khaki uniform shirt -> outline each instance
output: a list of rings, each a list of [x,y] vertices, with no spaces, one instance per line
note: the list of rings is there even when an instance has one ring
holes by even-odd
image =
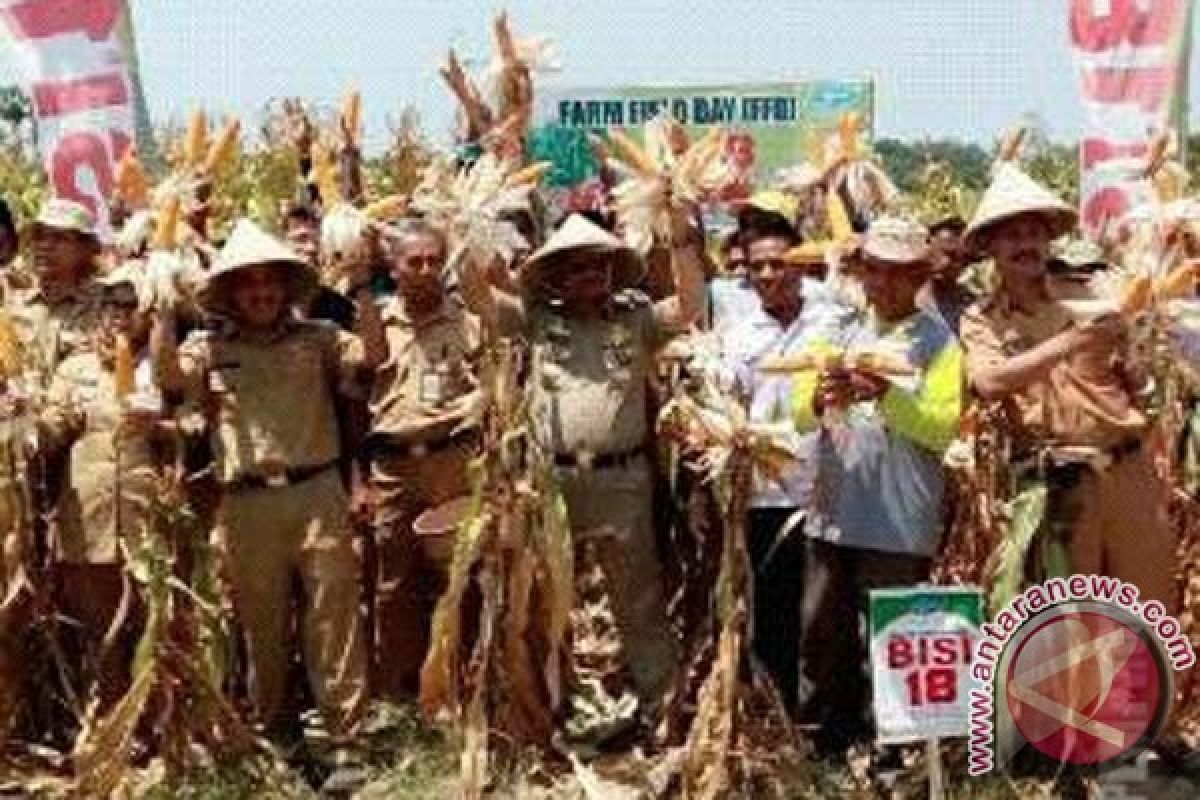
[[[555,453],[601,455],[627,452],[647,444],[647,390],[654,368],[653,354],[668,335],[664,321],[645,295],[634,290],[617,293],[607,313],[598,319],[578,319],[560,314],[541,304],[528,308],[511,297],[498,306],[503,328],[523,331],[532,349],[530,384],[534,436],[542,446]]]
[[[327,323],[289,319],[270,338],[246,337],[232,323],[217,331],[201,331],[191,334],[180,350],[179,357],[189,396],[209,412],[218,481],[231,482],[245,476],[273,477],[285,469],[318,466],[338,460],[341,448],[333,393],[357,377],[364,360],[362,340]]]
[[[1015,429],[1017,447],[1038,443],[1109,448],[1139,435],[1146,421],[1138,409],[1116,361],[1082,354],[1056,364],[1047,378],[1008,398],[1004,404]],[[1071,291],[1064,283],[1048,280],[1049,299],[1033,310],[1016,308],[1006,295],[998,294],[968,309],[961,318],[960,337],[967,357],[968,375],[1001,363],[1028,350],[1071,326],[1072,318],[1065,307],[1056,300]]]
[[[69,447],[66,479],[51,517],[57,558],[68,563],[117,563],[122,559],[118,543],[121,538],[129,544],[146,533],[153,523],[152,502],[158,491],[156,455],[150,435],[129,430],[117,434],[121,417],[113,372],[92,352],[74,355],[64,360],[55,373],[40,424],[46,447]],[[115,498],[121,497],[119,509]]]
[[[372,432],[402,441],[433,442],[448,437],[463,415],[447,407],[475,389],[474,365],[480,345],[480,323],[455,299],[447,297],[440,311],[418,326],[409,317],[399,296],[388,301],[381,314],[387,341],[387,358],[375,376],[370,405]]]
[[[59,364],[71,355],[91,349],[90,336],[100,322],[100,289],[95,283],[85,283],[76,290],[52,303],[39,287],[14,290],[8,295],[6,304],[16,329],[25,347],[30,366],[41,385],[48,385]]]

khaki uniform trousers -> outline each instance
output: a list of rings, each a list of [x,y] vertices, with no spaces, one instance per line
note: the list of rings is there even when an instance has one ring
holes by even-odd
[[[639,456],[626,465],[600,468],[561,468],[559,476],[577,552],[585,539],[589,541],[598,559],[609,589],[616,623],[635,688],[643,704],[653,709],[661,702],[675,671],[678,651],[668,622],[662,570],[655,540],[650,469],[646,458]]]
[[[415,696],[419,686],[419,677],[429,644],[432,615],[440,588],[440,579],[434,565],[426,563],[412,526],[419,514],[469,492],[468,463],[478,447],[474,439],[452,443],[419,456],[399,448],[383,450],[372,459],[371,484],[378,505],[375,522],[376,550],[376,570],[373,579],[375,595],[375,646],[373,690],[382,697]]]
[[[260,720],[270,729],[280,724],[287,686],[289,656],[288,641],[290,598],[293,576],[299,575],[304,592],[302,648],[310,685],[333,742],[348,743],[359,731],[367,705],[366,653],[359,604],[359,565],[347,527],[347,498],[337,470],[331,468],[308,480],[290,486],[225,493],[217,512],[216,542],[224,551],[236,609],[246,637],[251,672],[250,691]]]
[[[1073,520],[1070,533],[1070,552],[1073,573],[1113,576],[1138,587],[1141,602],[1157,599],[1173,614],[1178,604],[1174,577],[1176,542],[1168,516],[1169,486],[1156,475],[1151,455],[1144,450],[1121,459],[1104,471],[1085,471],[1079,484],[1070,490],[1063,503]]]

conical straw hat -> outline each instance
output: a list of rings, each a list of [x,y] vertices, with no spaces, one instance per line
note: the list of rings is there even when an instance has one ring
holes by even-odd
[[[1038,214],[1049,224],[1055,238],[1070,231],[1075,226],[1076,212],[1052,192],[1039,184],[1014,164],[1007,163],[999,166],[972,219],[965,232],[967,242],[974,246],[983,232],[996,224],[1023,214]]]
[[[230,313],[226,288],[228,276],[248,267],[270,265],[279,267],[286,277],[289,304],[304,302],[316,287],[316,277],[302,258],[289,247],[248,219],[238,221],[218,257],[216,265],[210,273],[200,296],[200,302],[207,310],[218,313]]]
[[[560,228],[524,264],[521,271],[521,280],[527,289],[537,291],[552,272],[563,267],[569,267],[573,255],[586,252],[601,253],[611,256],[613,268],[613,288],[628,288],[638,285],[646,271],[644,261],[635,251],[620,239],[579,214],[572,214]]]

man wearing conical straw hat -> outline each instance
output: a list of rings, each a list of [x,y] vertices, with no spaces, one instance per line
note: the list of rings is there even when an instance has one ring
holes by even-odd
[[[252,695],[259,719],[270,735],[282,739],[296,723],[283,712],[288,671],[287,631],[293,576],[303,581],[304,654],[314,695],[338,753],[347,753],[360,727],[367,699],[365,642],[359,611],[359,567],[346,531],[347,495],[337,468],[341,454],[333,399],[347,384],[366,378],[381,361],[384,343],[378,317],[366,291],[356,297],[359,336],[340,331],[330,324],[299,319],[295,312],[315,286],[315,277],[299,255],[246,219],[236,224],[199,298],[205,310],[226,320],[217,330],[196,332],[176,351],[170,314],[160,314],[154,333],[155,371],[163,388],[183,391],[209,413],[209,427],[221,496],[214,538],[227,563],[236,607],[246,634],[251,667]]]
[[[1119,355],[1126,321],[1115,311],[1084,321],[1073,314],[1067,292],[1075,291],[1047,273],[1052,240],[1074,229],[1075,212],[1011,163],[1000,167],[966,231],[967,242],[993,258],[999,283],[996,293],[965,312],[960,325],[971,387],[982,400],[1000,404],[1010,424],[1017,457],[1027,472],[1047,482],[1054,498],[1050,506],[1068,531],[1066,545],[1071,572],[1114,576],[1138,586],[1144,599],[1158,599],[1170,609],[1174,604],[1172,574],[1174,542],[1167,518],[1168,486],[1157,476],[1146,444],[1147,420],[1136,399],[1140,381],[1125,370]]]
[[[580,215],[572,215],[520,269],[523,298],[489,287],[477,264],[463,271],[463,297],[489,327],[526,336],[532,351],[529,387],[535,441],[552,456],[575,537],[593,539],[612,597],[617,624],[633,681],[644,711],[652,711],[660,702],[675,667],[675,647],[668,627],[660,561],[655,548],[648,453],[647,394],[655,349],[699,318],[704,302],[703,270],[689,245],[689,219],[678,213],[672,225],[675,294],[653,304],[636,287],[646,271],[641,256],[620,239]]]

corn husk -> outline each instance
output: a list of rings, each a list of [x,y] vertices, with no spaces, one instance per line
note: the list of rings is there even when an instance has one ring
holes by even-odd
[[[1015,162],[1019,159],[1020,151],[1028,132],[1024,126],[1019,126],[1007,134],[1000,143],[995,161],[996,165]]]
[[[426,167],[411,203],[413,209],[424,214],[431,224],[446,232],[452,250],[482,265],[498,257],[510,262],[518,251],[527,245],[514,224],[504,217],[512,212],[529,211],[530,195],[534,188],[531,184],[509,184],[509,165],[489,153],[468,167],[456,170],[453,164],[445,159],[436,160]]]
[[[651,250],[656,240],[670,239],[673,216],[687,213],[728,181],[730,169],[723,156],[726,134],[723,129],[714,128],[677,157],[668,141],[670,127],[658,118],[647,125],[647,148],[643,149],[624,131],[614,131],[609,140],[616,159],[628,166],[633,174],[612,192],[615,208],[630,246],[644,254]]]
[[[1125,287],[1117,307],[1118,312],[1124,315],[1131,315],[1146,310],[1150,305],[1154,296],[1154,283],[1152,277],[1143,274],[1133,277]]]
[[[182,146],[182,158],[185,166],[191,168],[197,168],[202,165],[208,150],[208,119],[204,111],[198,109],[191,116]]]
[[[130,148],[123,156],[117,165],[114,178],[115,196],[123,202],[130,210],[146,208],[149,203],[150,197],[149,182],[145,172],[134,150]]]
[[[231,164],[234,158],[238,147],[241,129],[241,122],[236,118],[231,118],[208,150],[202,169],[206,176],[215,177]]]

